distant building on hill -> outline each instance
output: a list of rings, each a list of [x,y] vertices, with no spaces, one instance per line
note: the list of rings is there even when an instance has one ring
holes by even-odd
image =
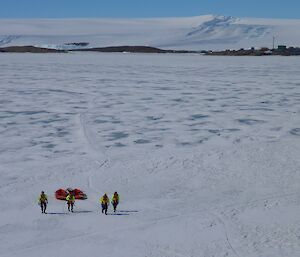
[[[278,50],[286,50],[287,48],[287,46],[285,45],[278,45]]]

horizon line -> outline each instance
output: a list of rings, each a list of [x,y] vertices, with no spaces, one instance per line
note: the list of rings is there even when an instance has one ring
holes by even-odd
[[[221,16],[226,17],[241,18],[260,19],[264,19],[295,20],[300,20],[300,18],[290,17],[270,17],[248,16],[238,16],[219,14],[214,14],[210,13],[208,14],[204,14],[188,16],[148,16],[126,17],[120,17],[108,16],[96,17],[98,16],[84,17],[77,16],[71,17],[0,17],[0,20],[81,20],[100,19],[121,20],[141,20],[160,19],[167,19],[194,18],[206,16],[214,16],[216,17]]]

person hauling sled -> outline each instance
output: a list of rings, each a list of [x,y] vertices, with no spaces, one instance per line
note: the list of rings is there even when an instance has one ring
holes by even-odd
[[[73,193],[71,192],[70,191],[66,198],[67,203],[68,207],[68,211],[71,212],[69,211],[73,212],[73,208],[75,201],[75,197]]]
[[[102,209],[102,213],[106,213],[104,214],[107,215],[107,211],[110,199],[109,201],[109,198],[106,193],[101,197],[101,198],[100,200]]]
[[[112,201],[111,202],[113,206],[114,212],[116,212],[117,205],[119,204],[119,196],[117,192],[114,192],[113,196],[112,197]]]
[[[42,191],[40,196],[39,199],[39,204],[41,208],[41,212],[45,214],[46,214],[46,210],[48,202],[47,195],[43,192],[45,191]]]

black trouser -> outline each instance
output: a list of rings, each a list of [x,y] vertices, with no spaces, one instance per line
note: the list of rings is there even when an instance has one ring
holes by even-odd
[[[112,203],[114,210],[114,212],[116,212],[117,204],[118,206],[118,201],[113,201]]]
[[[102,214],[104,212],[107,216],[108,203],[102,203]]]
[[[73,212],[73,210],[74,202],[72,201],[68,201],[67,203],[68,207],[68,211],[70,211],[70,207],[72,212]]]
[[[42,213],[46,213],[47,203],[48,202],[41,202],[40,204]]]

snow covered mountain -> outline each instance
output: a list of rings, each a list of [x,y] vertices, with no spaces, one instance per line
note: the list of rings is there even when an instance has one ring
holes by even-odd
[[[33,45],[41,47],[64,49],[77,48],[82,47],[80,43],[84,43],[85,47],[100,47],[116,45],[145,45],[169,49],[210,50],[229,48],[234,49],[240,48],[272,46],[272,40],[274,35],[276,38],[276,44],[283,44],[295,46],[300,46],[300,33],[296,33],[300,27],[300,20],[261,19],[253,18],[239,18],[211,15],[197,17],[179,18],[128,19],[54,19],[32,20],[0,20],[0,46],[25,45]]]

